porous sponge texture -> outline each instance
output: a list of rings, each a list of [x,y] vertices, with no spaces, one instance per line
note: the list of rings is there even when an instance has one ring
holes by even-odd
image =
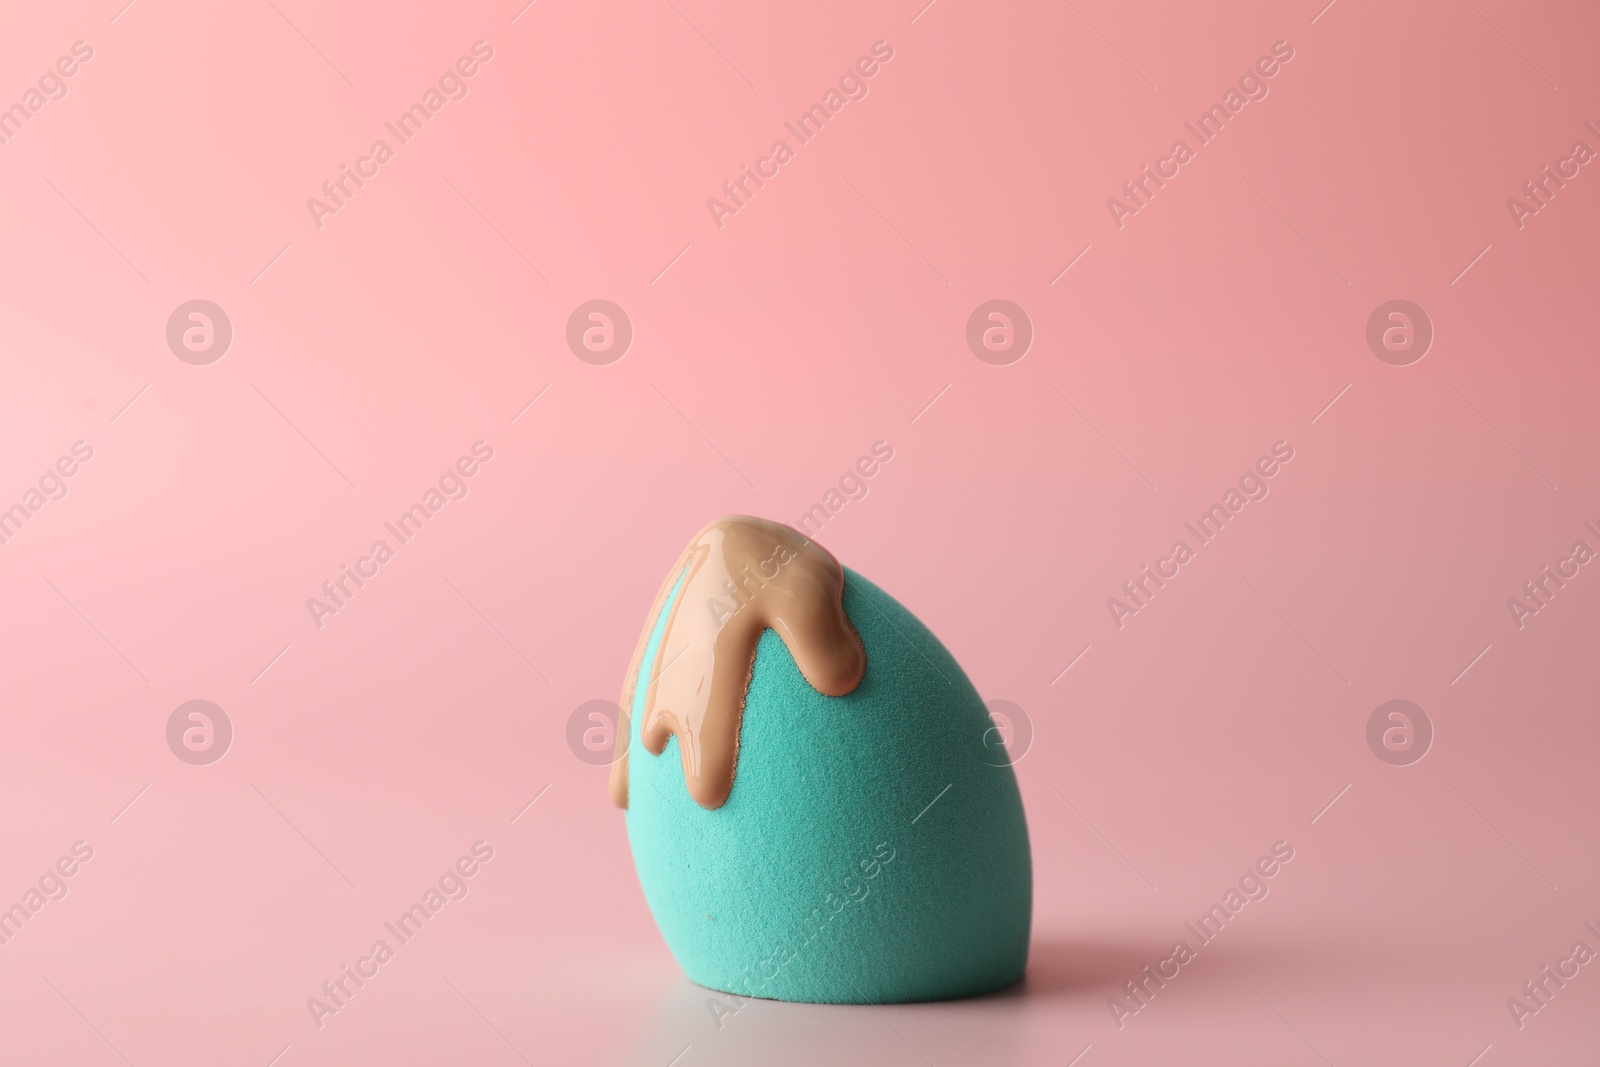
[[[1027,956],[1032,900],[1031,859],[1023,809],[1012,768],[996,765],[983,737],[993,724],[976,690],[944,647],[910,612],[874,585],[847,568],[843,604],[865,647],[867,667],[861,685],[846,697],[825,697],[808,686],[778,635],[769,629],[759,641],[743,719],[737,773],[729,800],[719,809],[702,809],[687,794],[676,737],[655,757],[639,741],[637,705],[630,743],[628,833],[641,884],[659,930],[690,980],[742,996],[825,1003],[901,1002],[970,996],[999,989],[1022,978]],[[640,675],[649,677],[653,649],[648,648]]]

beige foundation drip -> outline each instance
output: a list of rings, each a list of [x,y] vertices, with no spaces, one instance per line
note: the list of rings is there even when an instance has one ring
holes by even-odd
[[[610,792],[616,806],[628,807],[628,749],[631,728],[630,714],[645,652],[661,609],[682,575],[683,583],[669,615],[655,656],[642,711],[641,739],[649,752],[660,755],[670,736],[677,736],[688,790],[696,802],[709,810],[722,806],[731,791],[736,770],[741,722],[758,640],[769,627],[781,637],[807,682],[825,696],[843,696],[857,688],[865,669],[865,651],[842,606],[844,570],[830,553],[792,528],[757,518],[735,515],[712,522],[694,538],[660,590],[625,680],[617,740],[619,757],[612,765]]]

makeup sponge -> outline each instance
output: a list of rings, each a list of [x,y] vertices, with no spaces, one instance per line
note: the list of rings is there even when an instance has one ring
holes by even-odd
[[[687,726],[648,746],[647,697],[682,666],[663,659],[672,646],[662,638],[674,611],[718,611],[687,600],[695,594],[692,545],[688,564],[665,585],[645,631],[624,706],[626,739],[621,768],[628,837],[644,895],[667,945],[691,981],[736,995],[820,1003],[886,1003],[962,997],[997,990],[1021,979],[1026,964],[1031,914],[1031,860],[1025,818],[1013,771],[984,741],[994,725],[973,685],[939,641],[902,604],[856,573],[833,564],[843,589],[830,592],[859,641],[859,681],[843,695],[824,695],[797,665],[793,635],[760,628],[735,737],[736,766],[725,798],[691,793],[698,778],[685,772],[716,758],[713,748],[685,755],[680,746],[702,744]],[[777,527],[828,559],[832,557],[788,527]]]

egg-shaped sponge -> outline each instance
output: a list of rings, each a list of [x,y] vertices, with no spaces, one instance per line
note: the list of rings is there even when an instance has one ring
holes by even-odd
[[[866,667],[858,686],[844,696],[825,696],[806,682],[780,635],[768,628],[758,640],[740,725],[734,786],[720,807],[704,808],[689,796],[677,736],[652,755],[634,728],[627,743],[627,831],[644,895],[666,943],[691,981],[740,996],[823,1003],[886,1003],[962,997],[993,991],[1020,980],[1026,965],[1031,915],[1031,858],[1024,814],[1013,770],[984,741],[994,726],[976,690],[942,644],[903,605],[856,573],[845,568],[842,605],[864,648]],[[663,625],[683,584],[679,581],[648,625],[639,677],[656,677]],[[633,693],[631,721],[642,721],[646,685]]]

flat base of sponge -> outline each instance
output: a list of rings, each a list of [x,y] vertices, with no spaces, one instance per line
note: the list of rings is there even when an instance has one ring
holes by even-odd
[[[996,994],[1019,986],[1025,976],[1019,973],[1015,978],[1001,981],[995,985],[965,993],[924,997],[914,997],[897,1000],[838,999],[817,1000],[746,993],[695,979],[692,975],[684,976],[694,985],[710,992],[740,998],[786,1003],[829,1004],[844,1006],[853,1005],[873,1005],[895,1003],[917,1003],[952,1000],[972,999]]]

